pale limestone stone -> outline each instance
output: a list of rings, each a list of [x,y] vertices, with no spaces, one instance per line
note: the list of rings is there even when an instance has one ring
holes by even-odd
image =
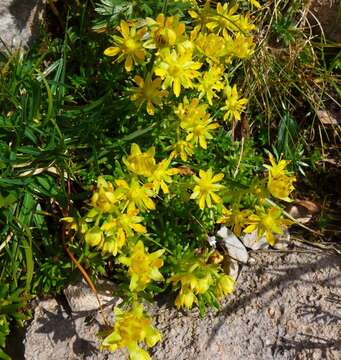
[[[0,51],[5,51],[7,47],[8,49],[27,48],[38,34],[40,22],[43,16],[44,4],[45,0],[0,0]]]

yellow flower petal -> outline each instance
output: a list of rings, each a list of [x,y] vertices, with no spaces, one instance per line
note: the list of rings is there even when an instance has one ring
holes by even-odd
[[[105,48],[104,55],[113,57],[117,55],[120,51],[120,48],[116,47],[110,47],[106,49]]]

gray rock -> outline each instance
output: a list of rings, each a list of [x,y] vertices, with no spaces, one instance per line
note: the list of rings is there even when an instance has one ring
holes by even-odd
[[[99,309],[99,301],[102,306],[116,304],[120,301],[116,298],[113,298],[113,296],[115,289],[112,282],[99,280],[96,284],[96,288],[98,299],[94,293],[83,279],[82,281],[74,285],[70,285],[64,290],[64,294],[67,300],[72,312],[89,311],[94,311]]]
[[[121,359],[117,354],[113,355],[105,351],[101,352],[98,350],[100,342],[97,336],[98,332],[103,330],[103,322],[99,313],[80,312],[72,313],[68,313],[63,305],[55,299],[49,299],[40,302],[35,311],[34,319],[28,329],[25,340],[25,359],[30,360],[74,360],[82,359],[86,360],[95,359],[103,360],[110,359]],[[113,317],[107,308],[106,316],[113,322]]]
[[[339,330],[341,323],[341,257],[316,252],[280,254],[269,253],[255,254],[256,263],[243,269],[239,277],[236,291],[223,305],[217,314],[211,312],[202,320],[194,311],[182,314],[164,307],[158,310],[157,322],[165,337],[163,343],[155,349],[153,359],[181,360],[190,359],[204,360],[209,359],[225,360],[254,359],[261,360],[310,359],[318,354],[320,359],[341,359],[341,343]]]
[[[336,360],[341,358],[341,342],[340,337],[341,315],[341,257],[310,249],[299,249],[301,252],[275,253],[253,253],[254,264],[244,266],[239,276],[235,293],[224,301],[219,312],[208,311],[204,318],[200,318],[197,310],[177,312],[171,304],[151,307],[150,311],[155,319],[155,325],[163,332],[164,340],[151,351],[153,360],[241,360],[294,360],[323,359]],[[53,299],[41,302],[35,312],[34,318],[26,335],[25,346],[25,355],[27,360],[116,359],[124,358],[122,353],[111,354],[97,351],[99,342],[96,335],[103,325],[101,318],[98,313],[86,314],[79,312],[68,314],[60,303]],[[109,321],[113,321],[113,316],[109,305],[105,310]]]
[[[25,48],[30,45],[31,41],[37,36],[39,28],[39,24],[42,18],[45,0],[0,0],[0,51],[4,51],[6,47],[10,49]]]

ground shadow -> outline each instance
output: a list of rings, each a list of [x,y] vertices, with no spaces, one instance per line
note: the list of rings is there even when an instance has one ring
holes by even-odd
[[[21,32],[26,26],[29,18],[34,8],[40,0],[39,1],[35,0],[13,0],[10,6],[9,7],[9,11],[14,18],[15,22],[15,24],[19,32]]]
[[[301,358],[299,353],[310,351],[313,353],[317,350],[321,350],[321,359],[330,359],[329,353],[333,350],[341,350],[341,339],[328,339],[310,335],[304,334],[298,334],[304,338],[298,341],[290,339],[282,338],[279,344],[277,344],[272,347],[274,358],[287,352],[290,352],[294,359]]]
[[[341,269],[341,256],[333,255],[328,254],[313,263],[309,263],[299,264],[299,266],[291,266],[287,268],[281,268],[279,273],[276,278],[270,281],[264,286],[257,291],[243,295],[242,294],[229,303],[219,311],[221,319],[213,329],[210,337],[207,342],[207,346],[210,346],[219,330],[224,324],[228,316],[238,310],[247,306],[255,298],[261,297],[265,294],[273,289],[281,286],[282,288],[293,281],[302,280],[305,284],[306,280],[302,279],[303,275],[320,270],[327,267],[337,267]],[[269,272],[269,270],[265,264],[256,275],[260,276],[265,272]],[[275,294],[270,297],[268,303],[272,302],[273,300],[279,294]]]
[[[66,300],[58,296],[57,301],[58,305],[56,313],[43,309],[44,316],[38,319],[38,323],[39,327],[36,331],[37,333],[48,334],[54,343],[65,342],[74,338],[73,345],[73,352],[82,359],[85,356],[91,356],[99,352],[97,345],[93,342],[82,338],[77,332],[75,321],[80,318],[84,318],[85,323],[96,323],[100,331],[107,329],[104,325],[99,322],[95,317],[96,312],[92,311],[84,311],[73,313],[67,304]],[[106,304],[107,307],[112,304]]]

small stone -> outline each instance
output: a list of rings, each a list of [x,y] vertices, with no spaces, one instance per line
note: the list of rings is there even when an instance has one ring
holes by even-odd
[[[246,247],[251,249],[255,251],[261,249],[265,249],[269,246],[266,240],[265,236],[263,236],[260,238],[258,238],[257,230],[253,231],[253,232],[245,234],[242,235],[241,240]]]
[[[275,310],[273,308],[269,308],[268,311],[269,316],[272,318],[273,318],[275,314]]]
[[[23,48],[27,48],[33,39],[38,35],[39,25],[42,22],[45,0],[0,0],[0,36],[6,47],[4,47],[2,42],[0,42],[0,51],[5,51],[6,48],[12,49]]]
[[[232,231],[224,226],[221,226],[220,230],[216,234],[222,238],[222,243],[227,250],[230,257],[242,263],[247,263],[248,259],[248,253],[244,245],[237,237]]]
[[[99,309],[99,304],[95,294],[94,293],[83,279],[83,280],[74,285],[70,285],[64,290],[64,294],[68,302],[70,307],[73,312],[95,311]],[[115,288],[113,283],[108,281],[99,280],[95,285],[98,294],[98,298],[102,306],[111,304],[113,305],[119,302],[119,298],[114,298],[113,295]]]

